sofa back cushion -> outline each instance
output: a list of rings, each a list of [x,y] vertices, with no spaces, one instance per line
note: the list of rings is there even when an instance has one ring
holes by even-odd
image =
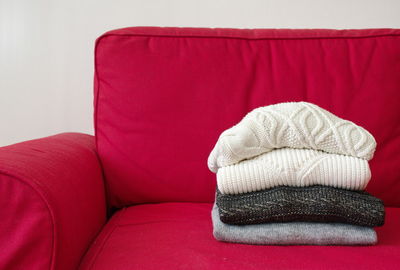
[[[257,107],[286,101],[306,101],[314,103],[341,117],[364,127],[375,136],[378,146],[371,163],[372,178],[367,190],[390,205],[400,206],[400,92],[400,30],[386,29],[352,30],[197,29],[191,28],[151,28],[142,27],[116,30],[106,33],[97,40],[95,58],[95,130],[98,150],[105,174],[110,203],[117,207],[139,203],[175,201],[200,202],[213,202],[215,190],[215,175],[207,169],[207,157],[221,132],[235,124],[248,112]]]

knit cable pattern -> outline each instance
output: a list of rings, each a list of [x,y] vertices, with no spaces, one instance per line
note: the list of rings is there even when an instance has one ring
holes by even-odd
[[[216,203],[219,209],[220,220],[225,223],[237,225],[257,224],[273,222],[290,222],[295,221],[318,222],[334,222],[373,227],[374,226],[382,226],[384,223],[384,206],[381,200],[370,195],[366,192],[359,191],[359,192],[345,190],[324,186],[314,186],[306,188],[286,187],[282,187],[284,186],[261,191],[238,195],[227,195],[221,194],[217,189]]]
[[[323,185],[352,190],[363,190],[367,185],[371,177],[370,168],[366,160],[342,155],[330,154],[320,151],[304,149],[281,148],[258,156],[252,159],[245,160],[237,164],[220,168],[217,173],[217,181],[218,189],[224,194],[237,194],[262,190],[278,186],[293,186],[302,187],[316,185]]]
[[[352,122],[340,118],[314,104],[303,102],[289,102],[257,108],[249,113],[236,125],[222,133],[217,142],[208,159],[208,166],[211,171],[217,172],[218,168],[238,163],[242,160],[251,158],[261,154],[269,152],[275,149],[285,147],[301,149],[309,149],[320,150],[328,153],[339,154],[370,160],[373,156],[376,146],[376,142],[374,138],[368,131]]]

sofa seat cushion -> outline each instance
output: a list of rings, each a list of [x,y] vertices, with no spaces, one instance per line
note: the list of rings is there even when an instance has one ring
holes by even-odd
[[[159,204],[145,204],[122,209],[116,213],[105,227],[86,255],[80,269],[111,269],[115,270],[124,269],[229,269],[345,269],[392,269],[398,264],[400,257],[400,208],[386,208],[386,225],[377,229],[379,245],[366,247],[322,246],[256,246],[218,242],[213,238],[210,214],[212,205],[208,203],[163,203]]]

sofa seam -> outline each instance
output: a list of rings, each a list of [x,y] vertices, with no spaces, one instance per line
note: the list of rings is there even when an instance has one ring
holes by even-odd
[[[122,212],[119,212],[117,217],[114,218],[117,219],[113,222],[116,222],[111,226],[113,226],[107,234],[101,244],[101,245],[98,250],[93,256],[93,258],[89,265],[89,269],[93,269],[96,264],[97,260],[99,256],[102,252],[106,244],[111,236],[119,225],[119,221],[125,212],[126,208],[124,208],[120,210]]]
[[[17,180],[18,181],[26,185],[36,192],[45,204],[47,210],[50,217],[51,225],[53,229],[52,232],[52,247],[50,265],[49,269],[55,269],[55,259],[54,259],[56,256],[55,252],[55,248],[57,243],[57,238],[55,222],[54,213],[50,204],[38,187],[36,187],[26,180],[22,176],[18,176],[9,171],[4,169],[0,169],[0,173],[7,176]],[[36,179],[32,178],[30,179],[36,184],[34,185],[40,186],[37,181]]]
[[[102,39],[102,37],[100,37],[100,38],[96,40],[95,47],[94,56],[95,76],[95,80],[97,84],[94,100],[94,118],[95,116],[94,123],[94,130],[95,144],[97,152],[98,152],[98,139],[97,141],[98,133],[97,129],[98,127],[98,104],[100,88],[100,80],[98,72],[98,59],[97,61],[98,55],[98,48],[99,44]]]
[[[96,40],[95,44],[94,59],[94,69],[95,67],[94,76],[94,80],[96,81],[97,85],[95,92],[94,103],[94,122],[93,120],[94,126],[94,136],[96,153],[101,169],[103,179],[106,202],[106,206],[107,214],[108,216],[109,210],[111,207],[111,197],[110,192],[108,187],[109,187],[106,176],[106,173],[104,168],[102,159],[99,153],[98,138],[98,114],[100,90],[100,77],[98,71],[98,66],[97,53],[99,42],[100,44],[101,37],[100,37]]]
[[[272,40],[310,40],[333,39],[360,39],[369,38],[390,37],[392,36],[399,37],[400,33],[373,34],[366,35],[360,36],[349,36],[351,35],[345,36],[321,36],[289,37],[251,37],[229,36],[207,35],[198,35],[200,34],[192,35],[185,35],[163,34],[158,34],[122,33],[105,33],[100,36],[97,43],[99,43],[103,38],[112,36],[137,37],[150,37],[173,38],[204,38],[209,39],[207,38],[224,39],[233,39],[253,41]]]

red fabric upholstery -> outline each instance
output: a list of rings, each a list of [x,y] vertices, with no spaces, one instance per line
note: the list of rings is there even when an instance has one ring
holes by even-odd
[[[135,203],[179,201],[188,202],[210,202],[214,200],[215,175],[208,171],[205,160],[221,132],[236,123],[248,112],[254,108],[280,102],[302,100],[312,102],[340,116],[364,127],[376,137],[378,145],[375,158],[370,162],[373,178],[367,189],[374,195],[383,199],[388,206],[400,206],[400,154],[400,30],[382,29],[364,30],[255,30],[163,28],[130,28],[108,32],[98,39],[96,47],[95,115],[97,147],[104,169],[112,205],[119,207]]]
[[[274,246],[256,246],[217,242],[212,235],[212,228],[210,216],[211,204],[189,203],[161,203],[135,206],[123,209],[116,214],[106,226],[87,255],[80,269],[85,270],[95,269],[100,270],[139,269],[143,270],[164,269],[216,269],[220,270],[229,269],[309,269],[394,269],[398,264],[400,256],[400,209],[396,208],[387,208],[387,221],[384,227],[378,229],[379,244],[377,246],[365,247]]]
[[[400,30],[383,29],[369,30],[260,30],[157,28],[128,28],[109,32],[99,38],[96,45],[95,112],[96,145],[104,172],[109,203],[116,207],[149,202],[166,202],[157,204],[143,204],[119,210],[101,231],[106,219],[106,204],[102,172],[93,136],[72,133],[59,135],[0,148],[0,269],[35,269],[68,270],[77,268],[85,251],[91,246],[81,265],[81,269],[260,269],[394,269],[400,258],[400,208],[387,208],[386,225],[378,230],[379,244],[373,247],[255,246],[221,243],[213,239],[210,212],[215,190],[215,175],[208,171],[205,161],[220,132],[234,124],[253,108],[279,102],[302,100],[312,102],[366,128],[377,138],[378,147],[371,165],[373,178],[367,189],[390,206],[400,206],[400,75]],[[90,245],[100,230],[97,240]]]
[[[40,269],[48,269],[67,270],[76,269],[82,257],[92,241],[104,224],[106,216],[104,188],[101,168],[95,151],[94,136],[74,133],[69,133],[26,142],[6,147],[0,148],[0,269],[27,269],[31,270]]]

